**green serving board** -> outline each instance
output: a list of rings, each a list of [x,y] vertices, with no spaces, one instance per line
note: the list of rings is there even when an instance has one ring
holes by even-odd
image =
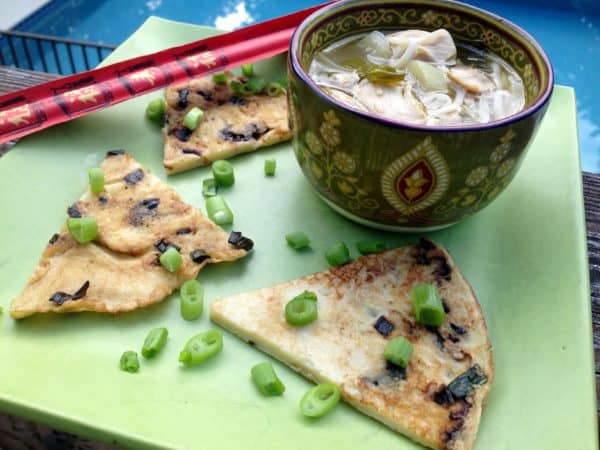
[[[86,168],[97,165],[107,149],[125,148],[196,207],[203,207],[201,180],[210,174],[207,167],[167,178],[162,167],[162,135],[144,120],[145,105],[157,92],[27,138],[0,160],[0,304],[6,311],[0,318],[0,410],[71,432],[130,448],[247,449],[416,449],[420,447],[344,404],[318,422],[305,419],[298,413],[298,400],[312,384],[278,362],[274,365],[288,388],[282,398],[262,398],[250,382],[249,367],[270,358],[226,332],[223,352],[202,366],[184,370],[177,361],[179,351],[189,337],[212,326],[206,315],[198,322],[186,322],[180,318],[177,294],[145,310],[114,316],[89,313],[33,317],[16,323],[8,315],[9,302],[23,288],[49,238],[65,220],[65,207],[78,198],[86,184]],[[475,449],[590,450],[598,449],[585,229],[573,90],[558,86],[543,124],[516,179],[490,207],[452,228],[427,235],[447,247],[478,295],[489,327],[496,368],[495,382],[482,421]],[[353,224],[328,208],[311,190],[296,164],[289,143],[235,158],[236,185],[223,191],[235,214],[234,228],[256,240],[253,254],[239,262],[210,266],[198,275],[206,288],[207,300],[278,283],[327,268],[322,252],[333,242],[380,238],[395,246],[413,242],[419,236],[379,232]],[[151,18],[108,59],[113,62],[201,38],[214,30]],[[169,343],[156,359],[142,362],[139,374],[120,372],[118,359],[124,350],[139,350],[148,330],[165,325],[170,331]],[[305,230],[314,240],[310,252],[294,252],[284,243],[284,233],[297,229]],[[282,57],[257,65],[260,74],[285,70]],[[263,160],[277,158],[277,176],[268,179],[263,173]]]

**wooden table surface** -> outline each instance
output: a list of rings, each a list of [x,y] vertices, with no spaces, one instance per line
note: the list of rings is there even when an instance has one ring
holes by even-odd
[[[598,420],[600,424],[600,174],[583,172],[583,185],[587,231],[587,240],[591,290],[591,302],[593,326],[593,334],[595,357],[595,367]],[[13,69],[0,66],[0,94],[13,91],[55,78],[57,75]],[[19,428],[27,430],[31,435],[40,435],[39,429],[46,431],[46,437],[55,435],[70,442],[71,447],[64,443],[59,447],[64,449],[75,448],[72,442],[75,438],[60,432],[40,427],[34,424],[23,425],[24,421],[15,418],[0,414],[0,448],[12,448],[2,442],[3,436],[2,419],[9,420],[13,423],[20,423]],[[40,446],[38,447],[22,447],[25,448],[51,448]],[[36,428],[36,434],[31,432],[32,428]],[[0,146],[0,157],[4,151]],[[98,446],[104,449],[109,447],[103,446]]]

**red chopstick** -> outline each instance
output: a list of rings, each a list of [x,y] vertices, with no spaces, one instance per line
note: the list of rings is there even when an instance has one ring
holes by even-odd
[[[326,3],[230,32],[89,71],[57,79],[35,86],[0,96],[0,143],[19,138],[49,127],[90,113],[186,79],[206,75],[272,56],[287,51],[292,34],[301,21],[320,8],[334,2]]]

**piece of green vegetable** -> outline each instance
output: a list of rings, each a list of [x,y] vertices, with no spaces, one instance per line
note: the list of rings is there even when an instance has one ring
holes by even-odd
[[[264,172],[266,176],[274,176],[276,169],[276,160],[274,159],[265,159],[264,162]]]
[[[78,243],[83,244],[93,241],[96,238],[98,229],[97,222],[95,218],[96,217],[88,216],[77,218],[67,218],[67,227],[70,234]]]
[[[91,193],[98,194],[104,190],[104,175],[102,169],[98,168],[88,168],[88,175]]]
[[[159,258],[160,263],[164,268],[170,272],[176,272],[181,266],[183,262],[182,256],[176,248],[169,246],[166,251],[161,254]]]
[[[145,340],[142,348],[141,353],[144,358],[152,358],[157,355],[167,342],[168,334],[168,330],[163,327],[158,327],[160,328],[155,328],[150,331]]]
[[[199,107],[194,107],[188,111],[185,116],[183,120],[183,125],[190,130],[195,130],[204,117],[204,113]]]
[[[245,95],[244,90],[244,85],[246,84],[235,80],[232,80],[229,84],[230,89],[234,94],[238,96],[242,96]]]
[[[302,249],[310,245],[310,240],[307,235],[303,232],[298,230],[285,235],[285,238],[288,244],[289,245],[296,250]]]
[[[132,373],[138,372],[139,368],[139,362],[137,353],[134,351],[125,351],[122,355],[120,359],[120,366],[121,370]]]
[[[331,411],[335,405],[339,402],[340,396],[340,391],[336,385],[328,382],[317,385],[305,393],[300,402],[300,411],[305,417],[316,418],[321,417]]]
[[[203,333],[193,336],[185,345],[179,356],[179,361],[188,366],[199,364],[214,356],[221,351],[223,344],[223,337],[222,332],[216,329],[211,329]]]
[[[288,323],[293,326],[302,326],[307,325],[315,321],[318,317],[317,298],[316,294],[310,291],[306,291],[295,297],[286,304],[285,311],[285,318]]]
[[[166,111],[166,104],[164,100],[160,98],[156,98],[149,103],[146,108],[146,117],[151,121],[157,124],[162,126],[164,122],[164,119]]]
[[[243,75],[247,77],[252,77],[254,74],[254,69],[252,64],[250,62],[249,64],[245,64],[241,66],[241,70]]]
[[[215,179],[213,178],[209,178],[203,180],[202,192],[204,196],[205,197],[209,197],[217,195],[218,187],[218,186]]]
[[[246,90],[245,91],[246,95],[252,95],[261,93],[267,86],[268,82],[264,78],[256,76],[252,76],[246,81],[245,86]]]
[[[405,368],[410,360],[413,352],[413,347],[410,341],[401,336],[398,336],[388,342],[385,348],[384,353],[385,359],[392,363]]]
[[[201,283],[195,280],[188,280],[180,287],[180,313],[185,320],[195,320],[199,318],[203,312],[204,298],[204,289]]]
[[[385,250],[386,246],[385,242],[381,241],[359,241],[356,245],[358,251],[363,255],[377,253],[379,253]]]
[[[412,294],[413,308],[417,322],[425,325],[438,326],[444,322],[445,318],[445,314],[438,290],[436,286],[429,284],[418,284],[413,287]]]
[[[285,390],[285,386],[277,376],[270,362],[262,362],[252,367],[251,374],[252,379],[259,390],[264,396],[279,396],[283,394]]]
[[[217,225],[225,225],[233,223],[234,217],[232,212],[225,201],[223,197],[219,195],[216,195],[211,197],[206,198],[205,205],[207,212],[208,217]]]
[[[227,74],[225,73],[215,73],[212,78],[214,83],[217,84],[226,84],[228,80]]]
[[[284,88],[277,82],[269,82],[267,86],[266,91],[269,96],[274,97],[281,95],[284,91]]]
[[[349,250],[343,241],[335,244],[326,250],[325,256],[328,262],[331,266],[335,266],[343,264],[350,260]]]
[[[430,91],[447,91],[448,82],[444,73],[432,64],[418,60],[412,60],[407,63],[406,67],[409,72],[413,74],[423,89]]]
[[[217,160],[212,163],[211,167],[214,179],[219,186],[229,187],[233,185],[235,181],[234,170],[232,165],[229,161],[223,160]]]

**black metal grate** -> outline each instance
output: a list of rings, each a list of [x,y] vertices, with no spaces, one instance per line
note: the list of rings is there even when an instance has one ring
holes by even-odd
[[[109,45],[68,39],[17,31],[0,31],[0,65],[64,75],[76,73],[94,68],[117,47]]]

